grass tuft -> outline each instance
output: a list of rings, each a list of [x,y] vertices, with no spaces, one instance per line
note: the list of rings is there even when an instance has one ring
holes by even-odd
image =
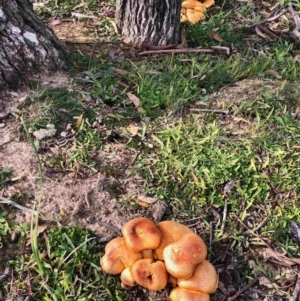
[[[63,301],[70,300],[108,300],[108,295],[110,295],[110,300],[121,300],[118,293],[115,292],[117,284],[114,278],[104,275],[99,265],[100,248],[92,232],[88,230],[84,230],[77,227],[73,228],[60,228],[52,227],[46,231],[40,239],[38,248],[42,258],[42,270],[38,269],[36,264],[35,257],[29,257],[25,255],[16,260],[10,261],[14,268],[23,278],[15,279],[15,284],[19,284],[19,290],[26,294],[26,287],[21,285],[25,279],[29,283],[35,300],[59,300]],[[9,286],[5,287],[8,291]],[[11,292],[9,296],[13,297]]]

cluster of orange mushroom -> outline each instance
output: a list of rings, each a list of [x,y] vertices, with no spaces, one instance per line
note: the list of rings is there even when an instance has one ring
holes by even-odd
[[[210,301],[210,294],[215,291],[218,285],[218,278],[217,273],[213,265],[205,259],[207,255],[207,248],[202,238],[185,225],[172,221],[163,221],[156,224],[151,220],[147,218],[142,217],[131,220],[122,227],[122,237],[118,237],[110,241],[105,248],[105,253],[101,259],[100,263],[103,271],[109,274],[115,275],[120,274],[121,286],[126,289],[133,287],[138,284],[152,291],[158,291],[164,289],[168,283],[173,287],[170,293],[170,301]]]
[[[208,8],[214,4],[214,0],[199,0],[201,1],[195,0],[184,0],[182,1],[181,12],[181,22],[188,22],[193,25],[199,22],[204,18],[207,7]]]

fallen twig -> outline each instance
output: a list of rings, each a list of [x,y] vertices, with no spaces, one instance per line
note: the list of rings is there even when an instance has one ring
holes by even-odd
[[[265,38],[273,39],[274,40],[280,38],[268,28],[267,27],[257,26],[255,29],[256,33],[260,36],[261,36]]]
[[[13,206],[21,210],[25,211],[30,212],[36,215],[38,214],[38,211],[28,208],[24,206],[20,205],[17,203],[11,200],[4,197],[0,196],[0,201],[1,199],[0,203],[3,204],[8,204]]]
[[[293,8],[292,4],[290,2],[288,5],[288,10],[291,15],[293,18],[296,26],[295,29],[290,33],[293,34],[299,41],[300,37],[300,19],[299,17]]]
[[[300,266],[300,259],[298,258],[290,258],[274,250],[270,247],[268,243],[265,242],[262,238],[246,225],[235,215],[234,215],[241,225],[242,225],[246,228],[248,233],[253,235],[261,241],[264,246],[265,244],[266,249],[265,250],[265,254],[264,258],[269,261],[275,264],[287,267],[290,267],[296,264]],[[270,259],[274,257],[274,260]]]
[[[212,250],[213,234],[213,223],[211,220],[210,224],[210,228],[209,226],[210,231],[209,240],[209,250]],[[209,252],[208,255],[208,259],[211,260],[211,252]]]
[[[259,230],[261,228],[268,222],[269,218],[270,217],[265,217],[261,223],[254,229],[251,231],[255,232]]]
[[[10,277],[12,273],[12,269],[10,264],[8,263],[7,262],[6,267],[2,275],[0,275],[0,283],[4,282],[5,281]]]
[[[291,296],[289,301],[297,301],[298,299],[299,292],[300,288],[300,279],[298,276],[294,290],[293,295]]]
[[[296,11],[294,10],[291,1],[288,5],[287,9],[282,9],[282,10],[278,12],[278,10],[273,10],[267,19],[266,19],[261,22],[250,25],[249,27],[255,27],[256,33],[264,38],[267,38],[267,36],[273,39],[278,38],[276,34],[276,33],[280,33],[283,31],[277,31],[270,28],[267,28],[260,25],[263,25],[269,22],[274,21],[283,15],[287,13],[289,13],[293,19],[295,23],[296,27],[294,29],[290,34],[298,41],[300,40],[300,18]]]
[[[245,291],[255,284],[258,280],[258,278],[257,278],[255,279],[254,279],[247,284],[243,287],[235,294],[233,296],[229,297],[227,301],[232,301],[236,299],[238,297]]]
[[[201,109],[193,108],[189,110],[192,112],[206,113],[210,113],[211,111],[211,113],[220,114],[228,115],[229,113],[229,111],[227,110],[211,109]]]
[[[1,147],[13,141],[13,139],[6,141],[0,144],[0,148]]]
[[[72,255],[74,253],[80,248],[88,242],[94,239],[95,239],[95,237],[91,237],[87,239],[82,243],[74,249],[73,249],[71,253],[67,255],[64,259],[64,262],[68,262],[67,261]],[[63,235],[67,236],[66,234]]]
[[[227,211],[228,207],[227,202],[227,198],[226,196],[225,201],[223,213],[223,217],[221,226],[221,230],[223,233],[223,229],[224,231],[227,215]]]
[[[90,204],[88,196],[88,192],[86,192],[85,195],[85,200],[88,208],[92,207],[90,205]]]
[[[208,47],[204,48],[202,47],[192,48],[172,49],[152,50],[142,51],[137,54],[139,56],[151,54],[163,54],[182,53],[212,53],[216,51],[217,50],[221,52],[225,52],[228,56],[230,53],[230,48],[226,47],[218,46],[210,46],[212,47]]]
[[[249,27],[255,27],[261,25],[262,25],[271,21],[273,21],[277,19],[281,16],[285,14],[288,11],[285,9],[283,10],[274,16],[269,17],[266,19],[258,23],[253,24],[248,26]]]

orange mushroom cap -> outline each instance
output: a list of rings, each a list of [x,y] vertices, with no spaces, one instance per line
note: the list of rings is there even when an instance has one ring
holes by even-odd
[[[204,260],[207,255],[207,248],[204,242],[201,237],[194,233],[190,233],[184,235],[181,239],[173,243],[166,246],[163,252],[163,256],[165,263],[166,268],[169,273],[176,278],[183,279],[187,279],[191,277],[197,264]]]
[[[182,2],[182,8],[191,9],[198,10],[196,11],[206,12],[206,6],[202,3],[196,0],[186,0]]]
[[[140,252],[144,250],[151,250],[155,249],[159,246],[161,239],[161,234],[155,223],[151,219],[140,217],[142,218],[137,218],[130,221],[125,224],[122,229],[122,233],[126,244],[129,250],[133,252]]]
[[[155,258],[157,258],[161,260],[163,260],[163,250],[164,250],[166,246],[179,240],[186,234],[189,233],[194,233],[191,229],[184,225],[174,221],[164,221],[157,224],[157,227],[161,233],[161,240],[160,244],[155,250]]]
[[[181,22],[188,22],[194,25],[195,24],[199,22],[203,19],[204,19],[205,13],[207,8],[214,4],[214,0],[199,0],[201,1],[195,0],[184,0],[182,1],[181,12]]]
[[[193,24],[193,25],[199,22],[203,19],[204,19],[204,12],[196,10],[197,9],[187,9],[186,16],[187,19],[189,23]]]
[[[188,290],[183,288],[177,287],[173,289],[172,290],[169,297],[171,301],[210,301],[210,295],[199,291]]]
[[[208,8],[216,3],[215,2],[214,0],[200,0],[206,7],[207,8]]]
[[[157,261],[153,262],[151,259],[147,258],[148,259],[141,259],[134,263],[131,269],[134,280],[140,285],[152,291],[157,291],[163,289],[167,284],[168,279],[168,275],[164,263],[161,261]]]
[[[125,243],[124,237],[117,237],[108,243],[105,248],[105,252],[104,256],[100,259],[100,264],[104,272],[115,275],[120,273],[127,267],[131,266],[138,260],[142,258],[142,253],[135,253],[129,250]]]
[[[209,261],[205,260],[204,260],[196,266],[193,275],[188,279],[178,279],[177,282],[178,286],[189,290],[194,290],[209,294],[214,292],[216,289],[218,285],[218,276],[216,271],[214,267]]]

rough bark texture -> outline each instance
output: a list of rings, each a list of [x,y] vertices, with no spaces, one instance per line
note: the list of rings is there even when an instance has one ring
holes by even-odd
[[[57,39],[52,30],[45,26],[43,22],[37,17],[33,10],[30,0],[0,0],[0,89],[6,86],[13,88],[17,88],[21,80],[28,79],[42,71],[48,70],[53,71],[67,67],[68,63],[68,51],[65,45]]]
[[[144,43],[151,45],[162,45],[175,44],[179,42],[180,34],[180,12],[182,0],[117,0],[116,21],[117,26],[121,34],[123,42],[136,46],[140,46]]]

